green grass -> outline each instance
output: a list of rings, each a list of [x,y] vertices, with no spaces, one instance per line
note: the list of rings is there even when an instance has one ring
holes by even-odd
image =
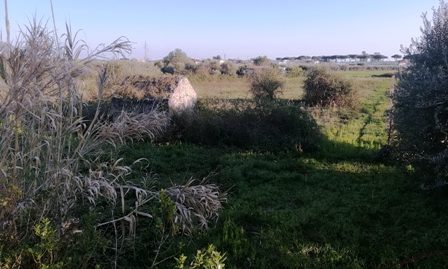
[[[389,106],[387,93],[393,83],[393,79],[371,78],[372,72],[348,72],[341,74],[354,81],[360,91],[361,105],[358,111],[350,113],[344,121],[336,121],[337,117],[329,115],[329,121],[323,121],[323,131],[327,138],[317,153],[302,155],[290,152],[277,153],[242,151],[235,148],[209,147],[186,144],[139,144],[123,151],[122,155],[127,162],[140,158],[148,158],[150,168],[144,168],[142,172],[156,171],[161,179],[161,185],[185,181],[192,176],[200,180],[213,171],[217,174],[210,179],[229,192],[228,201],[215,227],[207,233],[196,234],[193,240],[184,240],[181,249],[185,254],[191,254],[211,243],[227,255],[226,268],[448,268],[448,234],[446,230],[448,222],[446,193],[440,192],[431,193],[420,191],[414,174],[404,168],[380,163],[373,158],[376,152],[386,141],[385,124],[385,112]]]

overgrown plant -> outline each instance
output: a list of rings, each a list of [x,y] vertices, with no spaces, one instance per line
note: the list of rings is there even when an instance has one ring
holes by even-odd
[[[224,263],[226,259],[225,255],[221,254],[221,253],[215,249],[217,248],[213,245],[209,245],[207,249],[198,250],[196,254],[193,258],[189,265],[184,265],[187,261],[187,257],[184,255],[182,255],[178,258],[176,258],[177,264],[175,268],[180,269],[224,269],[225,265]]]
[[[187,65],[192,63],[193,62],[187,55],[187,54],[180,49],[176,49],[172,51],[167,55],[167,56],[163,58],[163,66],[160,70],[164,73],[177,74],[185,74],[186,72],[186,67]]]
[[[281,74],[277,69],[271,68],[265,68],[253,74],[251,78],[251,86],[250,91],[256,100],[260,101],[267,100],[274,100],[281,92],[284,85],[284,81]]]
[[[340,78],[333,74],[328,73],[327,70],[315,68],[308,72],[304,85],[304,92],[305,90],[304,100],[307,105],[312,106],[331,107],[329,106],[340,107],[349,107],[353,105],[354,97],[354,91],[352,85],[347,81]]]
[[[115,145],[117,141],[124,145],[126,142],[143,141],[149,139],[153,140],[163,135],[164,131],[168,128],[170,121],[168,113],[155,108],[147,113],[133,113],[122,111],[115,120],[108,124],[103,125],[98,134],[99,138],[107,140],[110,144]]]
[[[78,78],[88,63],[106,54],[119,55],[130,52],[130,42],[122,37],[107,45],[101,45],[91,52],[83,42],[76,40],[76,35],[68,27],[62,43],[39,22],[35,21],[21,32],[16,42],[1,52],[1,74],[6,86],[0,90],[0,224],[0,264],[7,262],[16,268],[29,267],[34,263],[23,249],[26,242],[35,242],[38,234],[31,232],[43,222],[54,228],[53,241],[69,238],[82,230],[83,226],[75,228],[80,212],[89,212],[101,205],[97,210],[112,210],[111,220],[95,225],[98,230],[112,224],[117,238],[119,232],[124,236],[134,234],[137,217],[153,218],[146,205],[161,199],[160,192],[129,183],[127,179],[132,171],[131,167],[122,165],[121,159],[108,161],[103,161],[107,141],[115,145],[146,136],[154,136],[164,128],[166,117],[155,111],[146,115],[122,115],[115,123],[100,122],[100,104],[109,73],[105,69],[98,75],[98,107],[92,120],[85,122],[82,117],[83,102],[80,96]],[[176,206],[176,212],[173,216],[185,230],[194,228],[193,215],[201,219],[201,226],[205,227],[207,222],[215,217],[223,199],[216,186],[210,184],[197,186],[173,186],[167,190]],[[187,191],[199,187],[204,194],[196,192],[191,198]],[[118,246],[115,246],[115,265],[117,266]],[[62,264],[57,260],[51,260],[55,264]],[[52,247],[52,253],[60,251]]]
[[[448,4],[441,0],[439,7],[433,10],[433,16],[431,20],[424,16],[422,31],[422,37],[413,40],[411,46],[404,51],[410,63],[408,67],[399,73],[398,80],[393,96],[394,105],[393,120],[397,138],[397,142],[405,159],[428,171],[435,171],[437,181],[446,183],[448,176],[446,168],[448,164],[448,58]]]

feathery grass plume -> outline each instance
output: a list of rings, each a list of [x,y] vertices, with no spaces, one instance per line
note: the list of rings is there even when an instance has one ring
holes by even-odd
[[[198,185],[194,185],[195,181],[196,180],[190,179],[184,186],[176,185],[167,189],[166,192],[171,199],[175,202],[176,209],[174,222],[181,226],[183,233],[191,233],[194,227],[198,226],[202,229],[207,229],[209,221],[212,220],[217,219],[218,213],[222,208],[222,203],[226,201],[226,194],[219,191],[219,187],[214,184],[204,184],[204,180]]]
[[[120,115],[111,123],[102,125],[98,135],[113,145],[117,143],[123,144],[127,141],[142,141],[148,138],[153,140],[161,136],[169,126],[170,120],[168,113],[161,111],[157,107],[146,113],[132,113],[124,111],[121,111]]]
[[[79,58],[85,46],[78,47],[75,37],[69,32],[65,35],[65,48],[58,47],[54,37],[41,22],[34,20],[28,26],[24,27],[15,43],[2,53],[2,74],[5,84],[0,91],[0,172],[0,195],[8,200],[0,210],[1,222],[6,231],[15,232],[17,237],[25,235],[30,228],[47,216],[56,224],[62,224],[69,216],[69,211],[77,201],[77,197],[83,193],[83,189],[76,179],[80,177],[81,171],[90,165],[86,161],[91,153],[100,151],[103,143],[98,136],[98,120],[93,120],[90,126],[83,130],[84,123],[80,113],[82,104],[76,81],[77,74],[82,72],[86,62],[104,53],[120,54],[130,49],[130,42],[122,38],[109,45],[86,54],[84,59]],[[36,216],[30,223],[20,223],[20,216],[25,212]]]

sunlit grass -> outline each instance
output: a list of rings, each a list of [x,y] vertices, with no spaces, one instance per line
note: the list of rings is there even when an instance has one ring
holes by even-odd
[[[214,170],[217,174],[211,179],[230,192],[229,201],[215,228],[209,233],[198,236],[195,241],[186,243],[183,252],[188,253],[212,243],[228,256],[226,268],[401,268],[443,268],[448,261],[441,253],[448,247],[448,236],[445,232],[448,222],[446,200],[442,195],[421,192],[412,180],[413,174],[405,169],[375,161],[373,157],[377,151],[387,140],[385,112],[390,106],[387,94],[395,81],[391,78],[373,78],[371,74],[379,74],[384,72],[348,72],[340,74],[351,80],[360,92],[360,106],[357,111],[344,113],[346,120],[340,120],[341,111],[326,111],[328,118],[321,122],[326,139],[317,153],[301,155],[296,152],[271,153],[267,152],[243,151],[235,148],[209,147],[187,144],[156,145],[146,144],[136,146],[124,152],[123,156],[131,160],[142,157],[148,158],[152,168],[164,177],[176,181],[194,175],[199,178]],[[243,97],[245,90],[236,78],[230,83],[233,91],[213,93],[212,97],[227,98]],[[224,85],[224,81],[206,83]]]
[[[189,78],[192,84],[198,94],[199,98],[209,98],[232,99],[240,98],[247,99],[252,98],[250,91],[250,82],[248,78],[228,77],[217,77],[211,77],[207,79],[198,79],[194,77]],[[282,92],[278,97],[282,99],[300,99],[303,94],[302,83],[303,85],[303,77],[297,77],[291,78],[285,78],[285,83]]]

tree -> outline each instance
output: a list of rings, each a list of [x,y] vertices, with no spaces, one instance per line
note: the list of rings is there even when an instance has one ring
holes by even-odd
[[[424,19],[424,25],[421,30],[422,36],[418,39],[414,39],[410,47],[404,50],[405,56],[410,62],[409,67],[400,72],[393,97],[394,105],[393,118],[397,139],[396,143],[402,155],[419,167],[425,169],[425,175],[430,171],[435,172],[436,178],[446,178],[448,174],[448,70],[446,59],[448,52],[448,4],[441,0],[439,8],[433,10],[433,17],[430,21],[425,14]]]
[[[400,60],[401,58],[402,60],[402,56],[398,54],[395,54],[390,57],[392,58],[396,61]]]
[[[176,71],[174,72],[180,73],[184,72],[185,68],[185,65],[192,62],[192,61],[187,55],[187,54],[180,49],[174,49],[176,50],[170,52],[167,56],[163,58],[164,67],[166,68],[171,67]]]
[[[386,59],[389,57],[382,55],[383,54],[376,52],[378,53],[375,53],[371,56],[373,60],[378,61],[380,61],[384,59]]]

